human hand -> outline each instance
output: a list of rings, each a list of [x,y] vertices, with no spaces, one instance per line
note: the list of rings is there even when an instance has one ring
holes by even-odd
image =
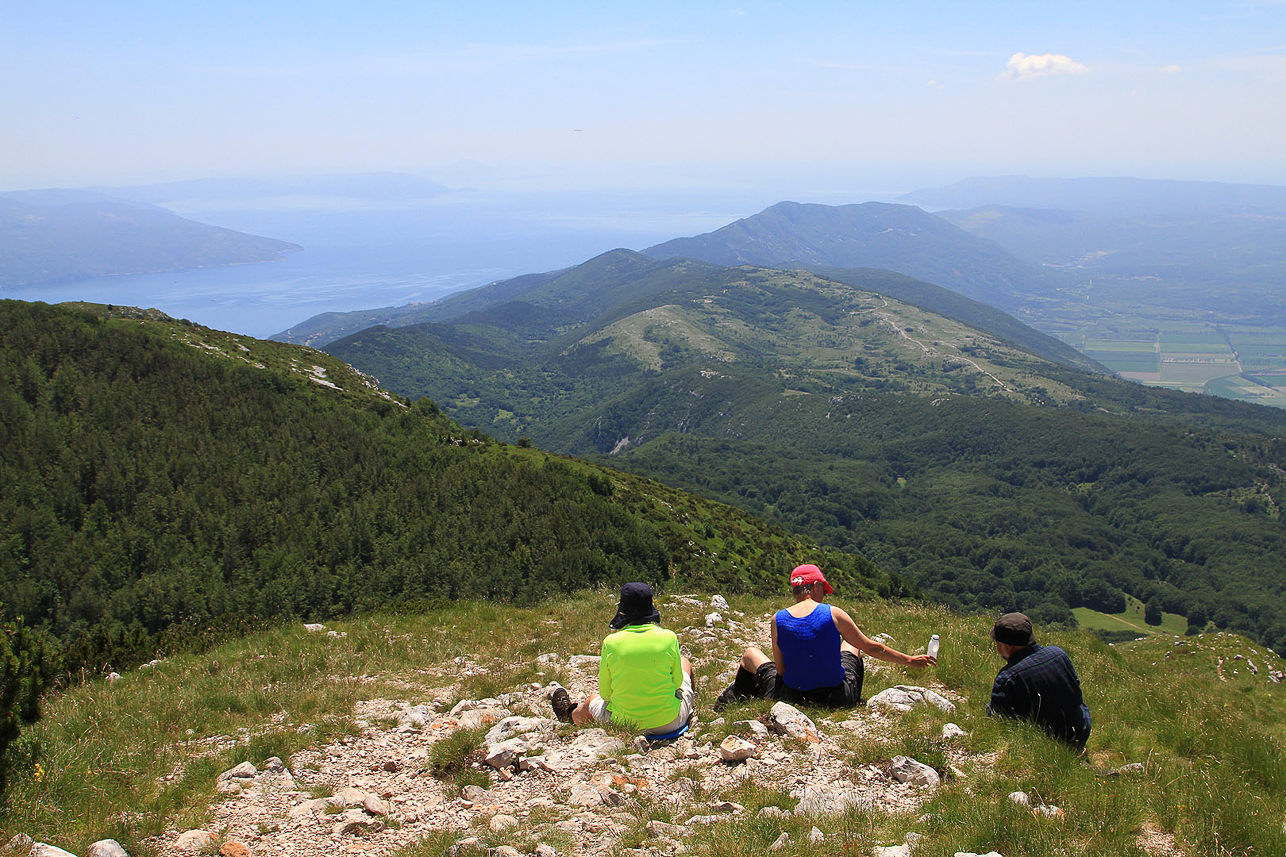
[[[936,657],[932,657],[928,655],[918,655],[916,656],[911,656],[908,665],[914,668],[921,669],[930,666],[936,666],[937,662]]]

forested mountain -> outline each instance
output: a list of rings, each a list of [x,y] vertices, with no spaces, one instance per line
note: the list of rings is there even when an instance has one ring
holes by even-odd
[[[803,271],[721,267],[688,260],[649,263],[620,250],[575,269],[445,301],[470,310],[451,321],[363,331],[327,349],[405,395],[428,395],[465,423],[569,453],[612,454],[611,462],[717,497],[836,546],[861,549],[951,604],[992,609],[1024,609],[1045,620],[1069,620],[1072,606],[1118,607],[1128,593],[1203,624],[1207,620],[1286,643],[1286,528],[1279,513],[1286,489],[1286,412],[1152,389],[1045,361],[969,326],[887,297],[889,280],[907,280],[887,272],[846,272],[848,283]]]
[[[965,322],[1034,354],[1069,365],[1098,370],[1102,368],[1062,341],[1035,330],[993,305],[1026,305],[1018,296],[1058,288],[1058,275],[1017,259],[990,242],[976,238],[945,221],[909,206],[872,203],[839,207],[782,203],[707,235],[671,241],[636,254],[620,249],[574,268],[513,278],[456,294],[434,303],[323,314],[306,320],[272,338],[319,347],[377,324],[395,327],[454,320],[470,312],[544,293],[559,294],[568,289],[591,295],[616,289],[624,277],[636,279],[645,257],[670,261],[686,257],[721,266],[749,264],[758,266],[807,269],[844,282]],[[595,278],[588,286],[569,287],[569,280]],[[611,259],[619,269],[606,270]]]
[[[0,194],[0,287],[115,275],[278,260],[283,254],[301,249],[298,245],[199,223],[154,206],[117,199],[97,192],[53,189]]]
[[[949,289],[978,301],[1009,310],[1023,305],[1029,297],[1054,295],[1063,283],[1059,276],[1011,255],[997,244],[977,238],[946,221],[913,206],[871,202],[839,206],[783,202],[706,235],[673,240],[642,251],[653,258],[688,257],[723,265],[753,264],[766,267],[841,268],[875,268],[891,270]]]
[[[63,642],[70,666],[103,667],[151,657],[157,645],[203,628],[277,616],[325,617],[423,598],[524,598],[635,579],[742,590],[774,586],[792,565],[818,554],[815,546],[729,509],[635,477],[531,449],[506,446],[448,420],[427,398],[412,404],[376,388],[371,379],[319,351],[228,334],[127,308],[62,307],[0,301],[0,533],[0,595],[5,617],[48,630]],[[902,585],[861,558],[828,551],[822,559],[858,592],[904,592]]]

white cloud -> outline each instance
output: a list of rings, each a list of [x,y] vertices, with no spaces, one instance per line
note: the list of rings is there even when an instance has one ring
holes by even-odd
[[[1089,70],[1085,65],[1064,55],[1055,54],[1027,55],[1020,52],[1015,54],[1009,59],[1006,70],[1001,76],[1002,79],[1021,80],[1056,74],[1082,74]]]
[[[1174,64],[1164,66],[1159,69],[1159,72],[1167,74],[1173,74],[1181,71],[1181,66]]]

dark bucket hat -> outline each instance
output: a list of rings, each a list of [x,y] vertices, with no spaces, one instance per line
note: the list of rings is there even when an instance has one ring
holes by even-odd
[[[634,582],[623,585],[620,591],[620,598],[617,615],[608,623],[612,629],[620,629],[627,626],[652,623],[659,624],[661,618],[653,605],[653,589],[645,583]]]

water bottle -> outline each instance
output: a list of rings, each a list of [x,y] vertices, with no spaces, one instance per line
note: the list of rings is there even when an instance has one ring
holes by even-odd
[[[930,657],[936,659],[939,651],[940,643],[939,635],[934,634],[929,641],[926,654]]]

